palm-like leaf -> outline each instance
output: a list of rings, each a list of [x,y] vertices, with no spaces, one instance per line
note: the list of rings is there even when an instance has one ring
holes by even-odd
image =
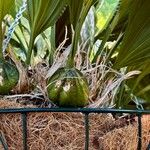
[[[70,67],[73,67],[74,65],[74,57],[76,53],[77,49],[78,41],[79,43],[80,33],[81,29],[85,19],[92,5],[96,2],[98,1],[96,0],[84,0],[83,3],[81,1],[79,4],[80,11],[77,12],[76,20],[75,18],[74,20],[72,19],[71,18],[72,22],[76,23],[74,24],[75,26],[75,33],[72,41],[72,45],[71,52],[68,59],[68,64],[66,64]],[[72,6],[71,0],[68,2],[70,2],[69,5],[70,5],[70,9],[73,9],[73,11],[76,7],[77,9],[77,3],[75,7],[74,5],[74,8]],[[74,18],[76,14],[72,13],[74,14],[69,15],[73,17],[74,15]],[[82,8],[81,6],[82,4]]]
[[[150,69],[148,68],[150,57],[150,17],[149,12],[150,8],[149,1],[147,0],[131,0],[130,3],[130,8],[128,14],[128,24],[126,29],[125,32],[124,38],[121,44],[121,46],[119,50],[119,54],[117,57],[116,64],[113,66],[119,69],[126,66],[128,67],[128,70],[140,70],[141,74],[137,76],[136,76],[128,81],[127,84],[130,88],[132,93],[141,98],[145,100],[149,100],[150,95],[149,94],[149,89],[150,91],[149,84],[149,79]],[[130,100],[130,99],[125,102],[127,105]]]
[[[68,0],[68,2],[70,13],[70,20],[74,27],[74,29],[78,21],[81,11],[83,7],[83,1],[85,0]]]
[[[131,4],[131,8],[129,12],[129,20],[127,29],[125,33],[125,36],[123,40],[122,45],[119,52],[115,66],[118,68],[130,65],[138,65],[136,64],[142,63],[149,60],[150,58],[150,16],[149,11],[150,9],[149,0],[134,0]]]
[[[33,0],[29,0],[27,1],[28,11],[28,15],[29,23],[31,31],[30,40],[29,49],[27,57],[27,64],[31,63],[30,62],[32,51],[34,41],[37,36],[42,32],[48,28],[48,27],[53,25],[57,20],[61,14],[63,10],[66,5],[67,0]]]

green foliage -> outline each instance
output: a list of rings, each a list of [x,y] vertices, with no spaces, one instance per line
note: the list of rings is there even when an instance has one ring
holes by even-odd
[[[12,0],[10,0],[4,1],[6,0],[1,0],[0,3],[0,23],[2,23],[2,21],[6,14],[8,14],[8,13],[14,5],[15,3],[14,2],[16,1]]]
[[[15,6],[15,1],[14,0],[10,0],[4,1],[6,0],[0,0],[0,59],[3,59],[2,52],[2,47],[3,37],[2,26],[2,22],[4,18],[6,15],[7,14],[8,14],[12,7]]]
[[[19,77],[19,75],[18,70],[17,70],[15,65],[11,64],[8,62],[4,60],[4,57],[2,51],[2,46],[3,42],[4,32],[2,29],[2,23],[5,16],[10,13],[11,9],[11,8],[15,6],[15,2],[14,0],[10,0],[4,1],[5,0],[0,0],[0,93],[1,95],[6,94],[8,94],[13,87],[17,84]]]
[[[49,79],[48,83],[49,85],[47,89],[48,91],[49,98],[56,103],[57,103],[61,106],[69,107],[82,107],[86,105],[88,101],[88,97],[89,93],[88,86],[81,72],[76,69],[74,69],[74,58],[77,51],[77,47],[80,37],[80,32],[85,19],[89,10],[94,2],[93,0],[90,0],[86,1],[79,1],[79,4],[74,1],[68,1],[68,3],[70,11],[70,20],[74,27],[75,33],[73,36],[71,48],[71,52],[68,59],[67,65],[67,69],[63,69],[57,70],[53,76]]]
[[[107,22],[109,22],[105,24],[107,25],[103,27],[103,33],[101,30],[96,36],[95,40],[99,39],[102,40],[101,44],[92,61],[92,63],[95,63],[97,60],[100,54],[100,52],[101,54],[103,50],[104,51],[106,43],[109,39],[112,33],[112,32],[116,26],[118,22],[119,18],[119,14],[121,13],[117,12],[117,5],[118,7],[117,3],[118,4],[117,2],[115,6],[116,9],[112,9],[114,10],[112,11],[110,16],[108,17]],[[101,34],[102,32],[102,36],[101,38]]]
[[[28,11],[28,17],[30,28],[31,33],[30,34],[30,38],[29,49],[28,51],[26,63],[29,65],[30,63],[31,56],[34,42],[36,37],[50,26],[54,25],[55,23],[62,13],[64,8],[65,8],[66,4],[66,0],[56,0],[58,1],[52,0],[29,0],[27,1]]]
[[[98,1],[96,0],[86,0],[82,3],[84,4],[81,4],[81,1],[79,4],[79,9],[81,5],[82,5],[82,10],[81,8],[80,13],[78,12],[77,16],[78,20],[73,21],[74,22],[76,23],[75,30],[75,32],[73,36],[71,52],[68,59],[68,64],[67,64],[70,68],[74,66],[74,58],[77,51],[77,46],[79,41],[81,29],[87,15],[92,5],[96,2]],[[71,18],[70,18],[72,22],[72,20],[74,19],[71,19],[75,17],[76,19],[75,15],[77,15],[73,13],[71,16],[70,14]]]
[[[83,4],[84,0],[78,0],[78,3],[77,0],[68,0],[68,2],[70,13],[70,19],[72,26],[73,24],[74,30],[78,22],[81,11],[83,7]]]
[[[115,66],[118,68],[120,68],[126,66],[130,66],[142,64],[150,59],[150,37],[149,39],[150,31],[150,18],[149,11],[150,9],[149,0],[135,0],[132,4],[129,13],[129,17],[128,26],[125,32],[125,35],[123,41],[122,40],[122,45],[120,49],[119,54],[117,58]]]
[[[114,10],[116,10],[116,5],[117,7],[118,0],[104,0],[99,3],[101,4],[97,6],[98,8],[96,10],[96,15],[97,21],[96,25],[98,32],[102,32],[102,30],[104,30],[107,26],[110,20],[114,14],[113,13]]]
[[[16,28],[14,36],[10,42],[17,54],[24,59],[27,66],[31,64],[31,55],[35,60],[37,56],[42,57],[42,59],[49,55],[49,63],[51,66],[56,55],[54,55],[56,47],[55,45],[56,41],[56,23],[67,7],[67,10],[65,16],[68,16],[67,21],[68,24],[73,26],[71,49],[67,62],[67,68],[59,69],[49,80],[50,85],[48,87],[48,91],[50,99],[62,106],[84,106],[87,102],[87,94],[84,95],[83,93],[88,93],[87,84],[81,84],[83,75],[78,70],[74,69],[74,59],[78,49],[78,44],[82,42],[83,30],[86,29],[91,43],[87,45],[86,49],[90,49],[91,53],[95,55],[87,59],[92,58],[91,63],[102,63],[100,61],[103,53],[106,56],[103,64],[117,70],[121,74],[126,74],[131,71],[136,70],[140,70],[141,74],[135,76],[127,81],[118,84],[121,85],[115,93],[117,107],[128,107],[129,102],[133,100],[133,95],[140,101],[145,101],[149,102],[150,96],[150,71],[149,67],[150,53],[150,18],[149,11],[150,9],[149,0],[101,0],[98,4],[96,0],[27,0],[27,10],[22,18],[18,27]],[[10,5],[14,6],[14,1],[10,0],[4,1],[0,0],[0,20],[2,21],[8,12]],[[67,96],[63,88],[64,85],[68,85],[70,83],[76,85],[71,88]],[[87,16],[92,6],[92,10],[94,23],[90,26],[89,23],[90,15]],[[55,88],[56,84],[53,84],[54,78],[63,83],[57,89]],[[0,43],[2,48],[3,35],[1,27],[0,32]],[[95,41],[101,43],[97,48],[98,50],[94,51]],[[21,4],[19,0],[16,0],[16,9],[17,11]],[[104,81],[111,79],[113,75],[110,73]],[[112,46],[108,46],[110,42],[114,42]],[[73,98],[77,96],[78,102]],[[11,12],[12,16],[14,16],[15,12]],[[97,21],[95,23],[95,12]],[[74,101],[70,103],[69,98]],[[1,52],[1,60],[3,58]],[[59,101],[55,100],[59,97]],[[86,101],[82,101],[81,97]],[[72,77],[70,79],[70,72]],[[21,55],[24,54],[25,58]],[[82,93],[79,90],[83,91]]]
[[[128,70],[140,70],[141,74],[128,81],[127,84],[130,88],[131,89],[131,93],[135,94],[136,96],[145,100],[145,101],[149,101],[150,97],[149,91],[150,91],[149,85],[150,81],[149,77],[150,75],[149,63],[150,57],[150,37],[149,39],[150,31],[150,16],[148,12],[149,12],[150,8],[149,1],[147,0],[136,0],[131,2],[131,5],[128,14],[129,15],[128,24],[127,28],[125,32],[124,38],[120,47],[116,62],[114,66],[116,68],[128,67]]]
[[[0,95],[7,94],[8,94],[13,87],[17,84],[19,77],[19,73],[17,69],[16,70],[16,66],[8,62],[4,61],[1,61],[0,59]]]

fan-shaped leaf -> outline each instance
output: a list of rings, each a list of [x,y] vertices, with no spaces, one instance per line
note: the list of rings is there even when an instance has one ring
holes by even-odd
[[[31,63],[30,62],[32,51],[34,41],[37,36],[42,32],[48,28],[48,27],[53,25],[57,20],[63,12],[64,7],[65,8],[67,1],[67,0],[33,0],[29,0],[27,1],[28,11],[28,17],[31,30],[31,34],[30,41],[29,50],[27,58],[27,64]]]
[[[120,49],[119,54],[117,58],[116,65],[114,65],[118,68],[126,66],[135,65],[140,64],[138,63],[143,63],[148,60],[150,59],[150,16],[149,12],[150,8],[149,0],[134,0],[131,4],[131,8],[129,11],[129,20],[127,29],[125,33],[125,36],[123,40],[122,45]]]

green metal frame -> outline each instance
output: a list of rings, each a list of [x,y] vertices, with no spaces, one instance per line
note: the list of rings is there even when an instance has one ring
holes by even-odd
[[[35,112],[71,112],[76,112],[84,114],[85,134],[85,150],[88,150],[89,148],[89,114],[92,113],[110,113],[114,114],[119,113],[123,113],[136,114],[136,115],[138,118],[138,137],[137,150],[141,150],[142,144],[142,129],[141,116],[145,114],[150,114],[150,110],[130,110],[114,109],[110,109],[92,108],[17,108],[15,109],[0,109],[0,114],[15,113],[20,113],[22,116],[22,124],[23,138],[23,142],[24,150],[28,150],[27,141],[27,136],[28,138],[27,131],[27,117],[28,113]],[[3,138],[1,134],[0,135],[0,140],[5,150],[8,150],[7,144],[5,143]],[[150,142],[149,144],[146,150],[150,150]]]

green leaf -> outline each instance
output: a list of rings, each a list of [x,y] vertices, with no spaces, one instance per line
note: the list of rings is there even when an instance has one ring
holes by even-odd
[[[2,26],[2,22],[6,14],[8,14],[11,9],[15,4],[15,1],[13,0],[6,0],[8,1],[4,0],[0,0],[0,50],[1,48],[0,53],[0,58],[3,59],[2,52],[2,45],[3,39]]]
[[[83,5],[79,16],[78,17],[78,21],[76,23],[75,29],[74,36],[72,40],[72,45],[71,52],[68,59],[67,66],[72,68],[74,65],[74,58],[77,50],[77,46],[79,41],[80,36],[80,32],[85,19],[91,7],[97,0],[84,0],[83,3]]]
[[[128,26],[125,32],[125,36],[123,40],[122,45],[120,49],[119,54],[117,58],[115,66],[116,68],[120,68],[126,66],[131,66],[136,65],[140,63],[143,63],[149,60],[150,58],[150,16],[149,11],[150,9],[149,0],[134,0],[131,4],[131,8],[129,11],[129,19]]]
[[[29,22],[31,29],[34,34],[35,37],[45,30],[50,26],[54,25],[54,24],[60,16],[61,15],[66,4],[66,0],[45,0],[47,1],[41,0],[28,0],[27,2],[28,6]]]
[[[12,6],[14,6],[14,2],[16,1],[12,0],[6,0],[8,1],[4,0],[0,0],[0,20],[1,22],[0,23],[2,23],[2,21],[6,14],[8,14],[10,9],[11,9]]]
[[[146,63],[143,65],[136,67],[138,66],[132,67],[130,67],[130,70],[140,70],[141,72],[141,74],[136,77],[133,77],[135,78],[129,80],[127,83],[127,85],[131,88],[132,92],[133,93],[137,96],[145,100],[145,101],[149,101],[150,103],[150,83],[149,85],[150,81],[150,70],[149,63],[150,62]]]
[[[118,22],[120,13],[116,11],[118,10],[117,9],[114,9],[112,12],[112,14],[109,19],[109,23],[106,27],[105,32],[104,30],[104,34],[101,45],[100,46],[94,57],[92,61],[92,63],[95,63],[97,61],[98,57],[105,48],[105,45],[111,35],[111,34]],[[116,8],[117,8],[118,5],[116,5]]]
[[[27,58],[26,62],[29,66],[31,57],[32,52],[33,44],[35,40],[36,37],[50,26],[54,25],[57,20],[60,16],[62,14],[67,2],[66,0],[32,0],[28,0],[27,3],[28,11],[28,15],[29,23],[31,31],[30,40],[29,49]]]
[[[78,0],[78,3],[77,0],[68,0],[68,2],[70,13],[70,20],[74,28],[75,28],[76,25],[78,21],[81,11],[83,7],[83,1],[85,0]]]
[[[88,45],[90,44],[92,47],[94,43],[95,29],[95,8],[96,7],[92,6],[87,15],[83,24],[80,35],[81,35],[82,42],[87,42],[88,40]]]
[[[114,10],[116,13],[116,6],[118,5],[119,1],[120,0],[104,0],[100,3],[99,3],[96,9],[96,13],[97,23],[96,21],[97,32],[96,37],[100,35],[107,27],[109,25],[110,21],[114,15]]]

